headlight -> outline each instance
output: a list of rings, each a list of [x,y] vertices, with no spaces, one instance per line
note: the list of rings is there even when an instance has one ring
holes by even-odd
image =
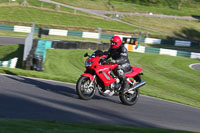
[[[88,60],[86,60],[85,65],[86,67],[90,67],[91,66],[93,62],[88,62]]]

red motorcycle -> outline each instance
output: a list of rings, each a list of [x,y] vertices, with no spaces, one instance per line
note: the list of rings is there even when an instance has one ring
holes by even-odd
[[[104,59],[107,57],[106,53],[101,51],[102,50],[96,50],[90,57],[86,52],[84,56],[84,57],[88,57],[88,58],[85,62],[86,71],[81,76],[77,82],[76,87],[76,91],[78,95],[81,99],[88,100],[92,98],[95,94],[96,90],[98,90],[100,95],[107,96],[119,96],[120,99],[122,103],[128,105],[132,105],[136,103],[139,97],[139,88],[144,85],[146,84],[146,82],[141,80],[141,75],[143,75],[144,74],[140,72],[144,69],[141,68],[132,66],[132,70],[128,72],[127,71],[125,75],[127,78],[127,82],[128,80],[129,86],[128,91],[124,92],[122,92],[122,83],[121,83],[119,78],[115,75],[115,68],[119,65],[117,64],[111,64],[107,63],[110,62]]]

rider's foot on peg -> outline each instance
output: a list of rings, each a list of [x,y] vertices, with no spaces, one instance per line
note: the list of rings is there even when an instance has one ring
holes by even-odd
[[[110,90],[106,90],[107,91],[103,91],[105,92],[103,93],[110,94],[111,91]]]
[[[122,90],[123,94],[127,93],[128,91],[129,84],[126,82],[125,82],[122,87]]]

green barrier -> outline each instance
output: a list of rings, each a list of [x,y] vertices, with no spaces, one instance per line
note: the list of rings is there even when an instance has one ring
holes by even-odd
[[[200,48],[200,43],[195,42],[191,42],[191,47],[195,47]]]
[[[175,41],[173,40],[168,40],[162,39],[161,42],[161,44],[172,45],[176,44],[175,43]]]
[[[158,48],[146,47],[145,50],[145,52],[150,53],[155,53],[159,54],[160,52],[160,48]]]
[[[82,34],[84,33],[77,31],[68,31],[67,35],[65,36],[73,36],[78,37],[82,37]]]
[[[14,31],[14,26],[10,25],[4,25],[0,24],[0,30],[7,31]]]
[[[191,56],[191,52],[181,51],[177,50],[177,56],[188,57],[190,57]]]
[[[112,36],[113,38],[114,34],[107,34],[101,33],[101,37],[99,38],[104,39],[109,39],[110,40]]]
[[[9,59],[11,60],[4,61],[0,61],[0,66],[5,67],[11,68],[11,64],[15,63],[17,63],[17,61],[15,62],[14,59]],[[13,66],[12,64],[12,68],[13,68],[17,65],[16,64]]]
[[[38,33],[39,32],[39,28],[35,28],[34,31],[34,33]]]
[[[45,60],[46,56],[46,49],[48,49],[52,47],[52,41],[43,40],[39,40],[37,46],[35,53],[37,55],[42,55],[43,57],[43,62]]]

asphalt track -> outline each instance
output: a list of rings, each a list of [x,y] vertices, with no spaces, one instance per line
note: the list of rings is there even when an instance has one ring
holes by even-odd
[[[25,42],[25,38],[15,37],[0,37],[0,44],[7,44],[5,45],[10,44],[24,44]]]
[[[73,122],[85,122],[89,123],[110,124],[114,124],[136,126],[159,128],[175,129],[184,130],[196,131],[200,131],[200,109],[158,99],[145,96],[141,96],[138,101],[134,106],[128,106],[121,104],[118,97],[104,97],[97,95],[91,100],[87,101],[81,100],[78,97],[75,92],[75,85],[73,84],[36,79],[29,78],[18,76],[14,76],[4,75],[0,74],[0,118],[7,118],[39,120],[51,120]]]
[[[189,67],[198,71],[200,71],[200,63],[194,63],[196,64],[191,64]]]

